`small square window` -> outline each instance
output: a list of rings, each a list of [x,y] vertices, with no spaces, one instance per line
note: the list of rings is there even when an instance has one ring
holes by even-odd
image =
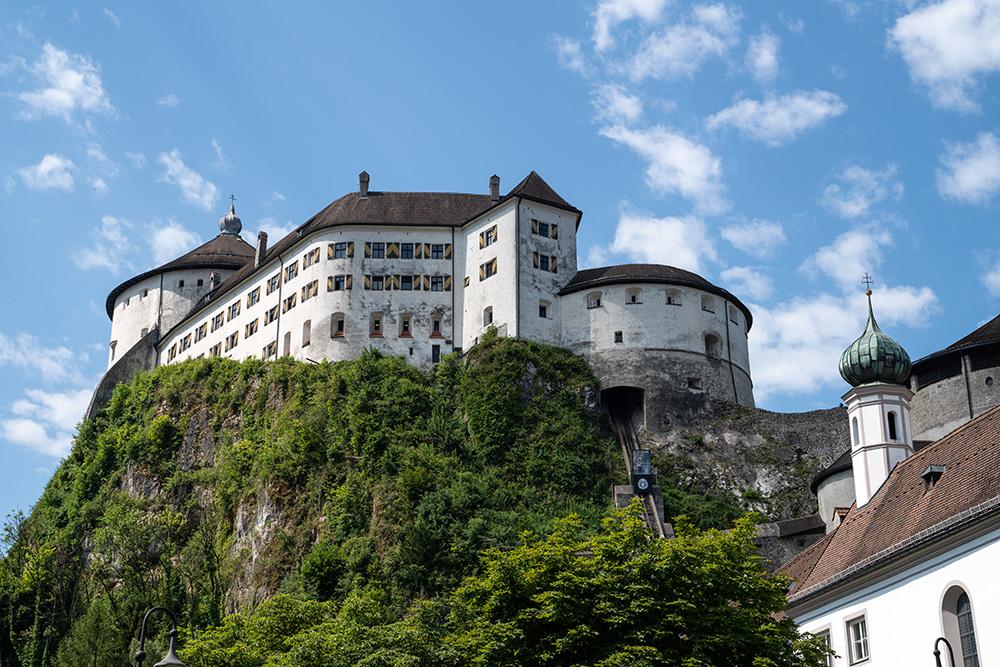
[[[185,284],[185,282],[183,279],[178,281],[178,288],[183,288]]]
[[[431,259],[444,259],[444,244],[431,244]]]
[[[539,306],[539,316],[542,318],[548,318],[548,305],[542,302]]]
[[[400,277],[401,289],[405,291],[411,291],[413,288],[413,277],[410,275],[404,275]]]
[[[372,245],[372,257],[381,259],[385,257],[385,244],[382,242],[373,242]]]
[[[614,334],[614,342],[617,343],[623,343],[623,332],[621,331],[615,331]]]
[[[198,287],[202,287],[204,284],[204,280],[202,279],[197,279],[197,285]]]
[[[401,259],[413,259],[414,255],[414,243],[401,243]]]
[[[372,276],[372,290],[383,290],[384,286],[384,276]]]

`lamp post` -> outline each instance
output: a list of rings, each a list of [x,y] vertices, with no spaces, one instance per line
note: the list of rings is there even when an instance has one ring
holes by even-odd
[[[176,615],[171,611],[163,607],[155,607],[146,612],[142,622],[138,649],[135,655],[135,667],[141,667],[146,655],[144,650],[146,638],[146,628],[149,617],[155,612],[162,612],[169,616],[172,622],[168,651],[162,660],[152,667],[187,667],[176,655],[176,645],[178,633]]]
[[[954,657],[953,649],[949,641],[944,637],[939,637],[934,644],[934,649],[933,653],[936,661],[936,667],[942,667],[941,655],[941,651],[939,648],[939,643],[944,642],[948,650],[950,661],[950,667],[956,667]]]

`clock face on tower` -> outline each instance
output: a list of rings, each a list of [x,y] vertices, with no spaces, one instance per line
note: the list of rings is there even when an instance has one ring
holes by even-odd
[[[642,491],[648,490],[649,486],[649,481],[645,478],[639,478],[636,483],[637,488]]]

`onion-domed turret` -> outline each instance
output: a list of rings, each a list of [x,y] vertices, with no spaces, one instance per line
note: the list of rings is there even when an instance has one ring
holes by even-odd
[[[237,215],[235,211],[235,203],[232,203],[230,209],[219,219],[219,229],[222,234],[239,235],[242,229],[242,224],[241,220]]]
[[[881,331],[874,317],[871,300],[872,291],[869,289],[865,291],[868,298],[868,320],[865,332],[842,353],[839,366],[840,373],[844,380],[854,387],[875,383],[905,385],[910,373],[911,363],[908,353],[893,338]]]

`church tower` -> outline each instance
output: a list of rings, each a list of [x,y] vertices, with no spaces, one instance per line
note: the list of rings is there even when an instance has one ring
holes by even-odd
[[[910,401],[913,395],[906,385],[910,372],[911,364],[908,354],[896,341],[881,331],[874,317],[871,298],[873,292],[868,288],[868,320],[865,332],[842,353],[839,366],[840,374],[853,388],[842,397],[847,407],[850,426],[852,462],[857,508],[865,506],[889,475],[895,465],[913,454],[910,414]]]

